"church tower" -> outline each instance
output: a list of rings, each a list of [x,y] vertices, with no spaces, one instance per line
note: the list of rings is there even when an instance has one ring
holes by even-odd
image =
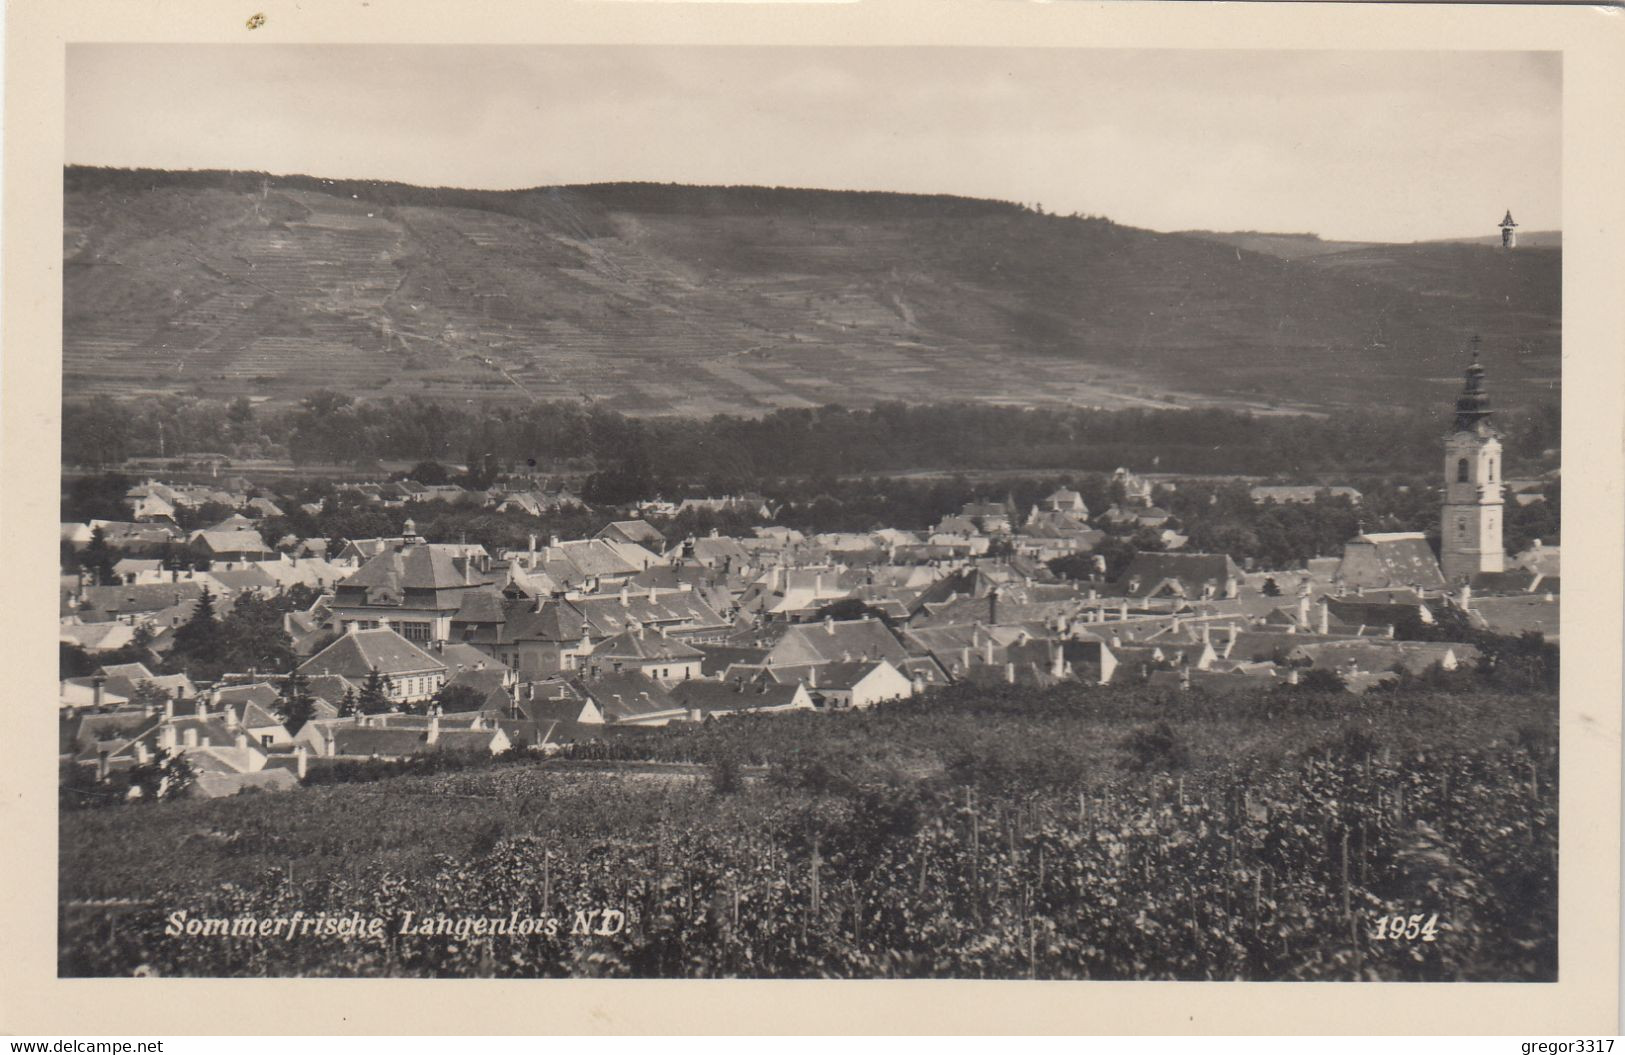
[[[1441,568],[1446,580],[1454,585],[1479,573],[1504,571],[1505,561],[1502,532],[1501,442],[1490,420],[1489,398],[1484,389],[1484,369],[1479,363],[1475,336],[1473,361],[1467,369],[1465,385],[1456,402],[1453,430],[1445,442],[1445,485],[1441,527]]]
[[[1507,249],[1516,248],[1516,227],[1519,226],[1513,219],[1508,209],[1500,226],[1503,248]]]

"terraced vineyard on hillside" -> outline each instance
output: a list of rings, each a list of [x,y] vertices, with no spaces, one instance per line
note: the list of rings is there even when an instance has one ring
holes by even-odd
[[[1159,235],[1098,220],[1045,216],[1005,203],[903,195],[626,185],[473,193],[231,173],[146,173],[68,169],[66,186],[64,376],[71,396],[169,391],[291,399],[320,386],[364,396],[427,393],[453,400],[589,399],[632,414],[762,413],[780,407],[960,399],[1027,405],[1157,406],[1214,403],[1269,408],[1442,397],[1455,377],[1466,335],[1480,331],[1504,400],[1550,393],[1558,374],[1560,252],[1455,245],[1359,247],[1289,260],[1192,235]]]

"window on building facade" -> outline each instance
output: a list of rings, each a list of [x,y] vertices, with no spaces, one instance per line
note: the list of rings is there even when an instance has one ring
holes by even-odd
[[[1468,482],[1469,478],[1469,464],[1467,458],[1462,458],[1458,460],[1456,482]]]

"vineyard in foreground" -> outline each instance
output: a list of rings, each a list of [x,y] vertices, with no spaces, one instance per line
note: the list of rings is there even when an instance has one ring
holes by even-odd
[[[1556,707],[1552,697],[1434,694],[1411,699],[1331,698],[1280,708],[1195,700],[1120,699],[1117,708],[1152,720],[1128,727],[1065,698],[984,700],[963,696],[877,715],[740,722],[662,738],[714,759],[709,770],[602,772],[531,762],[228,800],[64,813],[59,968],[63,975],[829,977],[1536,980],[1556,978]],[[181,909],[193,919],[330,915],[382,920],[379,938],[165,936],[166,923]],[[1029,735],[981,749],[1084,758],[1082,771],[987,755],[971,774],[944,741],[988,719],[991,707]],[[406,920],[510,917],[559,920],[556,933],[401,935]],[[903,757],[888,743],[881,766],[830,751],[883,728],[893,735],[914,727],[919,748]],[[732,768],[752,743],[770,758],[767,770]],[[591,934],[571,934],[577,911],[624,913],[592,919]],[[774,745],[798,724],[804,738],[791,758]],[[1277,754],[1292,737],[1314,746]]]

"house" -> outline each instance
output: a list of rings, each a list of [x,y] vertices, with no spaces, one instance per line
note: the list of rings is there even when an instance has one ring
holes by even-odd
[[[1334,578],[1334,582],[1351,587],[1381,587],[1442,588],[1446,585],[1439,563],[1422,532],[1394,532],[1390,533],[1363,533],[1345,543],[1343,557]]]
[[[878,703],[910,697],[914,692],[913,681],[886,659],[844,661],[805,667],[805,681],[815,703],[831,711],[869,707]],[[791,668],[780,674],[802,680],[802,670]]]
[[[279,690],[267,683],[257,683],[252,685],[228,686],[215,689],[210,695],[210,710],[225,715],[229,714],[232,725],[245,731],[253,740],[266,747],[289,743],[291,738],[280,717],[282,702]]]
[[[272,556],[271,548],[267,546],[257,531],[245,529],[223,531],[203,530],[193,532],[188,542],[188,550],[201,558],[211,561],[230,561],[263,560]]]
[[[643,520],[613,521],[599,531],[595,537],[638,545],[658,554],[664,552],[667,542],[663,534]]]
[[[701,677],[701,665],[704,655],[700,650],[662,632],[649,633],[640,626],[624,631],[593,646],[588,661],[593,668],[606,671],[639,671],[669,687],[674,683]]]
[[[674,720],[686,720],[688,715],[660,682],[638,671],[601,672],[593,676],[570,679],[570,685],[577,694],[593,704],[606,723],[633,726],[662,726]]]
[[[515,711],[515,702],[509,690],[511,673],[504,668],[493,668],[460,670],[448,678],[443,688],[443,694],[459,688],[469,690],[474,703],[473,707],[442,708],[442,713],[453,714],[462,711],[475,711],[499,717],[510,717]]]
[[[1060,487],[1043,500],[1040,508],[1046,512],[1067,514],[1080,518],[1087,518],[1088,508],[1081,494],[1067,487]]]
[[[626,586],[607,594],[568,596],[534,602],[526,598],[513,598],[494,603],[482,598],[474,606],[459,612],[452,622],[454,638],[486,652],[524,675],[539,676],[581,669],[595,644],[636,627],[681,638],[727,632],[729,623],[708,606],[698,592],[689,588],[632,590]]]
[[[908,655],[898,638],[881,621],[868,617],[863,619],[838,621],[828,617],[820,623],[790,625],[770,649],[765,662],[768,667],[788,667],[883,659],[895,665],[903,662]]]
[[[686,710],[689,720],[718,717],[739,713],[780,713],[815,710],[815,704],[805,685],[798,681],[785,685],[770,677],[759,676],[752,679],[740,678],[731,682],[708,679],[689,680],[673,686],[671,694],[676,703]]]
[[[59,705],[64,711],[86,708],[102,709],[108,707],[120,707],[130,703],[130,697],[122,693],[108,691],[105,678],[93,676],[63,679],[59,683]]]
[[[562,588],[592,591],[622,585],[643,570],[662,561],[657,554],[638,544],[607,537],[579,540],[561,541],[556,537],[550,538],[546,546],[539,548],[533,535],[526,550],[504,552],[503,557],[513,568],[533,575],[539,572]]]
[[[358,685],[364,685],[374,671],[384,678],[384,692],[391,703],[408,704],[428,701],[440,688],[445,681],[446,667],[433,656],[391,629],[361,629],[352,623],[346,633],[299,666],[299,672],[310,676],[333,674],[339,675]]]
[[[366,561],[359,569],[336,585],[331,609],[334,626],[341,631],[353,626],[371,630],[386,625],[408,640],[422,644],[451,638],[451,620],[462,605],[464,594],[488,582],[475,555],[454,556],[441,547],[415,543],[398,549],[386,549]]]
[[[1124,501],[1127,505],[1150,506],[1152,499],[1152,486],[1150,482],[1120,466],[1112,473],[1111,484],[1114,490],[1120,486]]]
[[[1358,504],[1362,497],[1361,492],[1350,486],[1278,485],[1261,485],[1252,487],[1249,492],[1252,502],[1260,504],[1271,502],[1282,504],[1312,504],[1322,497],[1347,499],[1351,504]]]
[[[1126,597],[1141,599],[1159,597],[1173,597],[1191,599],[1236,598],[1243,576],[1241,570],[1227,554],[1137,552],[1117,582]]]
[[[134,642],[135,626],[124,622],[102,622],[86,623],[72,621],[59,624],[59,641],[75,645],[92,653],[117,650],[130,646]]]

